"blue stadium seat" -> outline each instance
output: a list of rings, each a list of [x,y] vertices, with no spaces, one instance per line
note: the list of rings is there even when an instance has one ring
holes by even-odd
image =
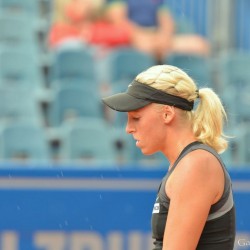
[[[110,55],[109,61],[110,73],[109,71],[110,77],[110,81],[113,87],[117,85],[119,81],[123,81],[121,82],[127,81],[127,84],[134,79],[136,75],[150,67],[154,65],[155,61],[153,57],[147,54],[138,51],[132,48],[126,48],[120,48],[113,51]]]
[[[1,160],[6,161],[14,161],[35,162],[40,163],[49,162],[50,158],[50,154],[49,145],[47,141],[45,132],[43,128],[33,123],[29,123],[26,121],[24,122],[19,122],[11,123],[2,128],[0,132],[0,139],[1,143],[0,152],[0,156]]]
[[[97,94],[100,88],[99,84],[96,82],[92,82],[94,81],[87,80],[81,77],[77,78],[77,77],[70,78],[70,77],[68,78],[64,78],[55,80],[50,83],[50,89],[53,91],[55,91],[61,88],[70,87],[77,87],[84,88],[84,90],[89,91],[94,93],[96,92]]]
[[[226,151],[221,154],[221,157],[228,167],[241,166],[243,166],[250,163],[249,151],[250,147],[249,141],[250,137],[250,132],[249,127],[246,123],[241,125],[236,126],[238,127],[227,127],[225,131],[225,133],[228,137],[228,147]]]
[[[65,120],[71,119],[75,119],[81,117],[99,117],[97,118],[103,117],[102,106],[101,100],[98,94],[98,90],[94,92],[84,88],[85,87],[73,86],[64,87],[60,88],[54,92],[54,96],[52,101],[49,105],[48,112],[48,118],[50,126],[56,127],[61,125],[61,123]]]
[[[32,25],[34,29],[39,30],[41,25],[42,20],[41,19],[41,4],[40,0],[0,0],[0,9],[1,11],[6,13],[11,16],[18,14],[26,15],[29,19],[30,24]]]
[[[245,82],[249,82],[250,74],[249,67],[248,67],[250,60],[250,52],[236,51],[235,52],[227,53],[221,55],[219,59],[219,65],[221,72],[222,87],[225,87],[229,85],[235,85],[240,84],[244,81]]]
[[[29,17],[26,15],[20,13],[16,13],[12,15],[8,13],[0,11],[0,47],[4,46],[13,48],[17,49],[18,48],[23,50],[24,52],[27,51],[35,53],[36,55],[40,55],[41,50],[40,50],[38,37]]]
[[[44,124],[44,119],[40,105],[36,98],[32,93],[29,88],[20,87],[6,86],[0,86],[0,123],[12,122],[16,122],[22,120],[29,121],[38,124]]]
[[[11,11],[12,12],[19,12],[24,13],[22,12],[32,15],[38,15],[40,12],[40,8],[39,10],[40,4],[39,0],[0,0],[0,8]]]
[[[67,122],[62,125],[63,132],[60,149],[60,157],[64,162],[68,160],[75,162],[91,164],[92,163],[103,165],[108,164],[114,164],[116,161],[116,154],[114,142],[112,134],[110,127],[104,120],[96,118],[84,118],[71,122]]]
[[[95,84],[96,80],[97,82],[95,65],[93,55],[88,49],[83,46],[83,47],[61,49],[57,51],[53,54],[49,76],[50,82],[63,79],[70,78],[70,79],[74,78],[78,79],[80,78],[84,80],[93,81]]]
[[[28,51],[24,51],[21,49],[7,47],[0,49],[0,82],[10,85],[21,86],[25,86],[30,88],[30,90],[37,90],[43,88],[45,84],[44,85],[45,80],[38,59],[32,52]]]
[[[218,67],[220,71],[220,94],[222,98],[228,113],[230,121],[235,125],[241,122],[250,121],[250,73],[249,69],[250,61],[250,53],[239,52],[235,52],[222,55],[219,59]]]
[[[117,160],[117,164],[121,164],[119,165],[126,164],[124,165],[134,163],[134,161],[133,154],[134,156],[133,149],[134,149],[133,144],[134,143],[131,137],[131,135],[129,135],[125,132],[125,128],[123,127],[114,127],[110,126],[110,128],[109,128],[112,134],[114,147],[116,155]]]

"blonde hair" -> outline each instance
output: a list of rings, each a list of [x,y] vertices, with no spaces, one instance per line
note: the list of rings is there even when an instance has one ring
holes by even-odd
[[[227,118],[226,113],[219,97],[211,88],[204,88],[198,89],[192,78],[182,70],[174,66],[168,65],[156,65],[137,75],[136,80],[142,83],[146,84],[170,94],[184,98],[191,102],[196,100],[199,96],[199,102],[197,102],[196,108],[191,111],[184,111],[188,120],[191,120],[193,132],[198,141],[199,141],[210,146],[220,153],[224,151],[227,147],[228,143],[223,133],[224,120]]]
[[[53,22],[63,22],[67,19],[65,17],[64,10],[65,6],[71,1],[69,0],[54,0],[53,3],[53,13],[52,11],[53,17]]]
[[[65,6],[69,4],[72,0],[54,0],[53,3],[53,22],[67,22],[67,18],[65,15]],[[85,1],[92,4],[93,9],[95,13],[99,13],[101,11],[104,6],[105,2],[105,0],[83,0],[83,2]]]

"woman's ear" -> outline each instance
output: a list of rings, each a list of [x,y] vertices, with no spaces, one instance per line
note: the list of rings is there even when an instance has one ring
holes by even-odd
[[[163,116],[164,122],[167,123],[171,122],[175,116],[175,108],[173,106],[165,105],[163,107],[163,114],[162,112]]]

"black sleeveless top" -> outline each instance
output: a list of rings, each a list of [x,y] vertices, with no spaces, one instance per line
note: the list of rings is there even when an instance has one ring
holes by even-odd
[[[208,151],[218,159],[224,171],[225,180],[224,191],[220,200],[211,206],[209,214],[206,223],[204,227],[196,249],[199,250],[233,250],[235,237],[235,211],[230,177],[218,153],[210,147],[199,142],[194,142],[185,147],[170,170],[162,180],[154,206],[153,210],[151,223],[152,227],[152,236],[154,240],[154,246],[153,250],[162,250],[164,233],[170,202],[171,202],[165,191],[165,185],[169,177],[181,159],[190,152],[194,150],[201,149]]]

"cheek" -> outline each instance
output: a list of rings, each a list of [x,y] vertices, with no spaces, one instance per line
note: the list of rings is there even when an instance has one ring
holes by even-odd
[[[166,133],[166,126],[164,122],[161,117],[157,117],[156,121],[154,122],[152,122],[154,129],[153,136],[154,134],[154,139],[153,139],[156,144],[157,142],[157,145],[159,145],[164,141],[164,137]]]
[[[151,141],[152,145],[157,146],[155,147],[159,147],[161,142],[162,142],[162,133],[160,129],[153,129],[155,130],[151,133],[152,137],[151,135]]]
[[[145,128],[143,132],[143,135],[145,139],[146,137],[146,141],[152,145],[160,145],[158,144],[162,141],[163,133],[164,132],[162,126],[158,126],[161,125],[155,120],[149,122],[150,125],[146,127],[145,125]]]

